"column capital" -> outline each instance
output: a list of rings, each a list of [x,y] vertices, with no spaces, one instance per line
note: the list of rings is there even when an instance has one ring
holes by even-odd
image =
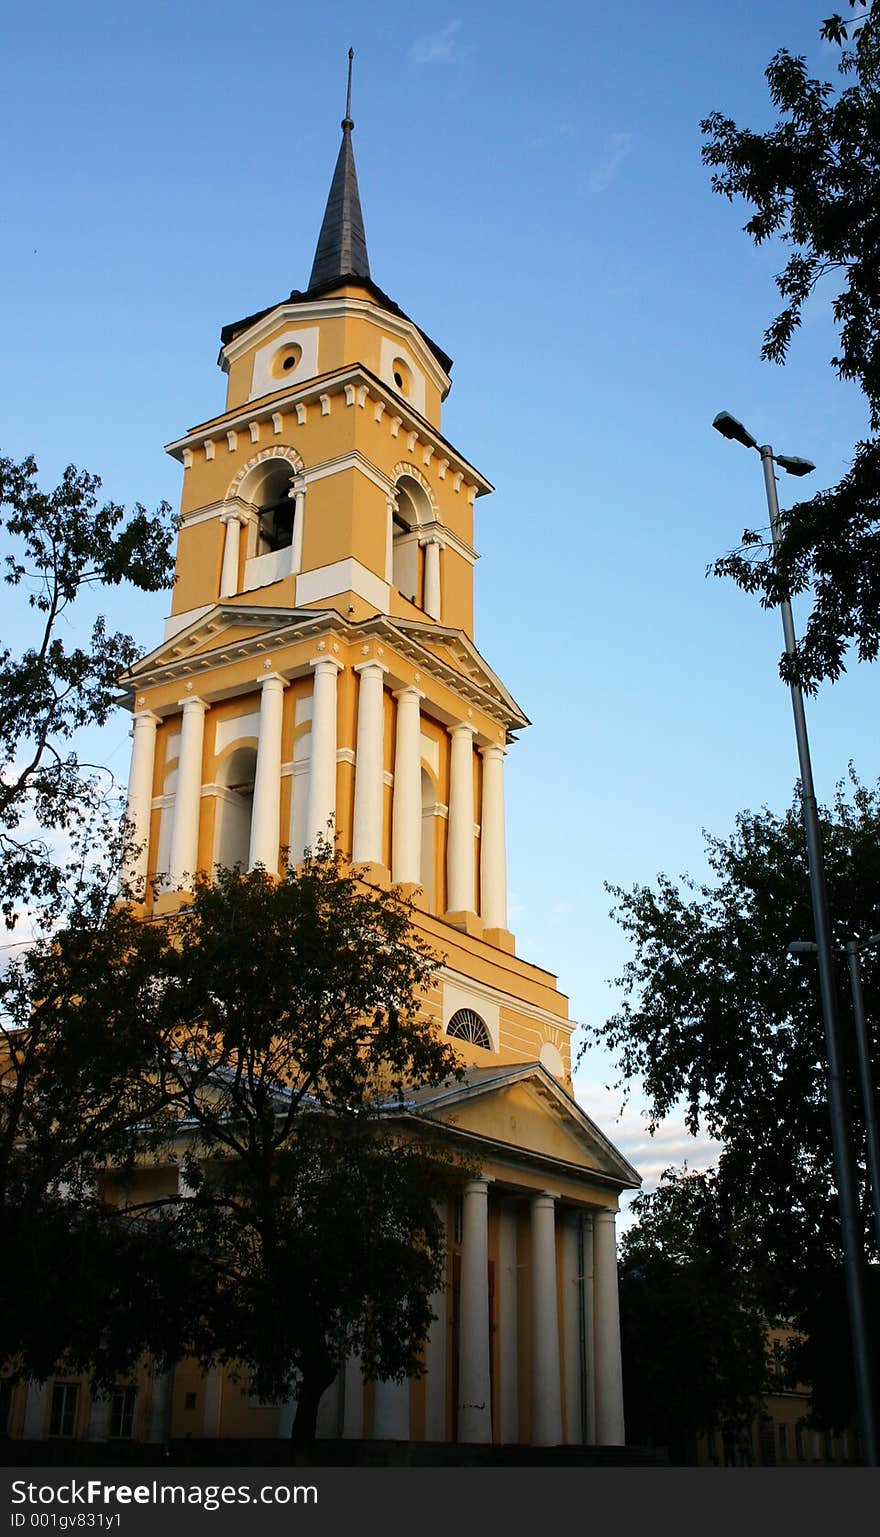
[[[467,1182],[464,1188],[464,1194],[485,1194],[488,1192],[489,1180],[481,1177]]]
[[[133,725],[146,724],[157,724],[161,723],[162,717],[150,710],[142,710],[133,712],[132,719]]]
[[[300,471],[291,476],[290,481],[290,488],[288,494],[290,496],[305,494],[307,483],[306,478],[304,473]]]
[[[330,667],[334,669],[338,672],[344,669],[345,664],[335,657],[330,655],[319,655],[309,659],[308,665],[316,670],[322,667]]]
[[[393,692],[393,696],[395,700],[399,700],[405,696],[413,696],[419,700],[423,699],[425,696],[424,692],[420,690],[414,685],[405,685]]]
[[[616,1222],[617,1211],[607,1208],[599,1208],[592,1212],[594,1222],[600,1222],[614,1226]]]
[[[237,509],[226,509],[221,513],[220,518],[221,523],[225,525],[229,523],[235,522],[243,526],[247,520],[246,516],[242,512]]]
[[[557,1198],[547,1191],[535,1192],[530,1198],[530,1203],[532,1207],[550,1206],[555,1209]]]
[[[372,670],[377,670],[384,674],[388,674],[389,670],[388,665],[375,659],[370,659],[358,664],[354,665],[352,671],[358,675],[366,673]]]
[[[502,762],[507,753],[507,747],[498,743],[488,742],[490,743],[478,744],[478,749],[484,759],[492,759]]]
[[[178,701],[178,707],[185,713],[194,713],[199,709],[203,714],[209,707],[209,702],[196,695],[192,695]]]
[[[472,739],[477,733],[477,729],[471,722],[460,722],[447,727],[448,734],[453,738],[462,733],[469,733]]]
[[[421,548],[425,548],[430,545],[434,545],[441,546],[443,542],[437,534],[432,532],[419,539],[418,543]]]
[[[288,686],[289,680],[279,673],[275,672],[257,675],[256,681],[265,689],[269,685],[280,685],[282,690]]]

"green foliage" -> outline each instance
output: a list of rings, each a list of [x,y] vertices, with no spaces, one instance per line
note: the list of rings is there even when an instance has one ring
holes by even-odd
[[[657,1191],[637,1196],[631,1206],[637,1223],[623,1236],[620,1265],[621,1330],[628,1437],[636,1443],[666,1445],[673,1462],[692,1462],[695,1437],[712,1429],[732,1430],[751,1421],[769,1384],[766,1324],[760,1293],[743,1261],[749,1234],[732,1225],[712,1175],[667,1171]]]
[[[0,977],[0,1238],[20,1260],[0,1270],[0,1358],[13,1359],[23,1375],[43,1377],[61,1363],[109,1382],[146,1352],[165,1362],[186,1355],[229,1365],[269,1401],[298,1393],[297,1444],[313,1438],[318,1399],[354,1349],[369,1376],[417,1375],[445,1253],[445,1235],[435,1206],[459,1191],[468,1168],[418,1120],[409,1099],[413,1092],[461,1076],[460,1060],[422,1011],[420,998],[438,964],[413,927],[411,906],[395,891],[368,887],[325,845],[279,881],[264,871],[221,870],[165,921],[146,924],[102,887],[83,885],[78,904],[52,938],[35,944]],[[175,1156],[183,1166],[185,1189],[146,1197],[141,1170]]]
[[[36,462],[30,456],[20,464],[0,458],[0,524],[7,536],[4,579],[9,587],[26,589],[36,628],[34,640],[17,655],[9,646],[0,647],[0,909],[10,927],[22,909],[35,903],[54,908],[63,898],[77,863],[58,858],[58,835],[75,835],[100,819],[108,776],[79,761],[73,739],[82,726],[104,722],[115,703],[117,676],[140,655],[130,635],[108,632],[104,618],[95,618],[86,644],[69,643],[78,600],[94,586],[126,583],[149,593],[170,585],[172,573],[170,508],[164,502],[152,517],[138,504],[130,515],[112,501],[99,506],[100,479],[70,466],[52,492],[39,491]]]
[[[351,1351],[360,1353],[367,1375],[417,1375],[446,1243],[434,1205],[459,1189],[467,1170],[405,1110],[409,1093],[462,1074],[458,1058],[422,1011],[419,997],[438,963],[413,929],[410,906],[397,893],[364,886],[326,844],[278,882],[261,869],[245,874],[223,870],[197,885],[192,902],[171,924],[161,983],[168,1030],[163,1032],[163,1079],[180,1103],[187,1125],[186,1173],[197,1191],[178,1205],[177,1221],[185,1244],[211,1258],[218,1285],[204,1322],[213,1342],[201,1355],[244,1371],[266,1399],[286,1398],[299,1385],[294,1440],[303,1445],[313,1437],[317,1401]]]
[[[814,605],[794,659],[781,658],[780,673],[812,691],[822,679],[839,677],[848,647],[854,641],[859,660],[875,660],[880,642],[880,405],[880,245],[877,227],[880,179],[880,9],[875,0],[846,24],[838,14],[825,21],[821,35],[841,50],[838,67],[844,82],[839,91],[808,75],[804,59],[779,49],[766,71],[772,101],[782,114],[774,128],[760,135],[742,128],[716,110],[702,123],[704,163],[713,168],[712,188],[730,200],[740,196],[755,209],[744,228],[757,245],[775,237],[793,249],[775,282],[784,306],[765,332],[762,356],[783,364],[808,298],[824,279],[835,285],[832,307],[840,344],[830,362],[840,377],[857,383],[866,397],[873,436],[855,445],[852,468],[837,486],[784,512],[781,547],[776,552],[767,531],[745,530],[741,547],[714,563],[714,574],[731,577],[746,591],[758,594],[766,607],[813,587]]]
[[[615,916],[635,947],[620,982],[625,993],[621,1009],[590,1033],[616,1056],[625,1083],[641,1083],[654,1125],[682,1101],[689,1129],[706,1131],[723,1142],[712,1192],[732,1233],[748,1231],[748,1269],[760,1291],[768,1319],[783,1317],[815,1332],[813,1305],[819,1295],[831,1300],[841,1259],[839,1218],[833,1178],[823,1029],[815,961],[797,962],[786,957],[788,944],[813,933],[805,843],[798,802],[784,815],[743,813],[729,839],[706,839],[712,879],[699,883],[660,876],[654,887],[614,888]],[[840,787],[833,807],[820,812],[830,913],[836,945],[880,931],[880,788],[864,788],[853,776],[850,797]],[[874,1254],[864,1154],[864,1131],[845,963],[841,958],[838,985],[846,1060],[848,1102],[861,1191],[866,1253]],[[866,950],[862,965],[866,1011],[875,1031],[880,997],[880,955]],[[845,1352],[837,1366],[843,1375],[831,1398],[849,1402]]]

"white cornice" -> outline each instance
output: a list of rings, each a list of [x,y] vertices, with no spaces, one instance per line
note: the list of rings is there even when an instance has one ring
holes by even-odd
[[[522,1014],[546,1027],[551,1027],[570,1037],[576,1028],[575,1023],[492,985],[477,980],[472,976],[460,973],[447,966],[441,966],[436,974],[454,986],[506,1008]]]
[[[380,326],[393,335],[406,340],[418,351],[420,362],[444,399],[451,387],[451,381],[415,324],[411,321],[395,315],[375,302],[347,297],[337,297],[302,303],[282,302],[223,347],[220,353],[220,365],[225,373],[233,363],[253,346],[269,336],[281,324],[313,322],[331,318],[365,318],[374,322],[381,316]]]
[[[389,428],[396,437],[395,422],[409,432],[415,431],[421,442],[432,447],[453,469],[453,484],[467,482],[478,496],[494,490],[490,482],[443,439],[438,430],[367,369],[359,364],[317,378],[285,392],[276,393],[248,403],[239,410],[228,413],[201,424],[179,439],[166,445],[166,451],[182,463],[198,449],[207,450],[230,431],[250,431],[250,423],[273,422],[273,435],[278,435],[282,412],[321,402],[321,398],[344,392],[346,384],[366,387],[370,396],[387,408],[381,420],[387,419]]]
[[[361,646],[371,640],[392,648],[426,674],[506,730],[518,730],[530,723],[485,663],[485,680],[482,684],[463,674],[424,647],[388,617],[378,614],[362,625],[353,624],[334,609],[277,609],[248,605],[220,604],[142,659],[117,681],[127,694],[185,679],[198,679],[200,692],[215,700],[249,692],[252,686],[240,683],[211,690],[206,688],[208,671],[249,658],[259,659],[286,646],[330,632],[342,643]],[[223,642],[220,631],[250,626],[258,633]],[[194,654],[194,647],[217,633],[218,643],[208,651]],[[447,725],[458,719],[450,714],[448,720],[434,701],[435,716]],[[305,674],[309,666],[304,662],[300,670]],[[393,682],[397,673],[389,666]],[[163,713],[175,713],[172,706]]]

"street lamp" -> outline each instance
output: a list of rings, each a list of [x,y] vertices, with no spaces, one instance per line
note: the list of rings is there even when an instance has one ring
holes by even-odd
[[[865,1464],[878,1466],[878,1437],[863,1269],[863,1235],[857,1200],[847,1122],[842,1055],[833,971],[833,963],[818,814],[814,788],[802,691],[796,681],[789,682],[797,745],[825,1039],[834,1176],[839,1201],[843,1252],[859,1419],[861,1425]],[[781,535],[774,462],[796,477],[808,474],[816,467],[808,460],[774,454],[771,445],[761,445],[736,418],[724,411],[716,416],[712,425],[725,437],[757,451],[761,457],[773,545],[778,552]],[[780,604],[786,653],[795,656],[796,643],[791,603],[786,597]]]
[[[865,1122],[867,1162],[873,1213],[875,1243],[880,1256],[880,1134],[878,1128],[873,1078],[871,1046],[863,996],[859,958],[863,951],[874,948],[880,941],[880,932],[860,943],[852,939],[844,945],[835,946],[836,953],[847,957],[850,979],[862,1098]],[[817,946],[813,942],[796,941],[789,944],[788,951],[792,956],[816,952]]]

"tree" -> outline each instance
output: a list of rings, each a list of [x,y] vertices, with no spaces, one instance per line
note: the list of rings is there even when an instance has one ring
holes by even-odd
[[[742,1221],[732,1223],[714,1176],[686,1171],[666,1171],[657,1190],[637,1195],[630,1208],[637,1221],[623,1236],[620,1261],[621,1334],[628,1435],[634,1443],[667,1445],[672,1462],[693,1462],[696,1436],[718,1429],[731,1433],[752,1421],[768,1385],[767,1329],[761,1294],[748,1264],[749,1234]]]
[[[172,573],[170,506],[163,502],[153,516],[137,503],[130,514],[113,502],[98,504],[99,478],[69,465],[58,487],[47,493],[38,489],[36,461],[30,456],[20,464],[0,458],[0,523],[9,539],[4,578],[8,586],[25,590],[37,626],[33,642],[16,655],[9,646],[0,647],[0,909],[10,927],[22,910],[40,904],[57,913],[80,866],[76,848],[70,859],[58,852],[60,841],[86,831],[85,842],[94,842],[94,826],[101,821],[110,775],[78,759],[75,734],[86,725],[103,723],[116,703],[118,674],[141,654],[129,634],[109,633],[104,617],[94,618],[86,644],[71,644],[67,638],[85,595],[96,586],[128,584],[147,593],[168,587]]]
[[[396,892],[365,886],[326,844],[278,881],[264,871],[217,870],[170,923],[155,980],[166,1025],[160,1030],[162,1079],[185,1119],[182,1165],[191,1194],[176,1203],[176,1226],[184,1247],[209,1259],[218,1284],[203,1322],[211,1341],[200,1350],[203,1363],[222,1362],[247,1375],[254,1391],[267,1400],[298,1398],[292,1438],[299,1456],[314,1437],[318,1401],[350,1353],[357,1351],[367,1376],[400,1378],[420,1372],[422,1348],[431,1319],[430,1296],[441,1283],[445,1236],[435,1205],[460,1189],[467,1168],[412,1114],[411,1095],[461,1074],[459,1059],[422,1010],[421,997],[438,963],[414,930],[409,905]],[[133,1186],[129,1209],[139,1210]]]
[[[164,1144],[176,1126],[172,1096],[157,1073],[159,1032],[163,1027],[155,981],[168,940],[157,927],[138,923],[120,899],[110,873],[95,870],[76,887],[63,924],[18,955],[0,975],[0,1248],[11,1260],[0,1268],[0,1358],[22,1376],[43,1380],[62,1364],[67,1370],[88,1371],[99,1384],[110,1385],[146,1352],[172,1360],[191,1339],[198,1320],[197,1262],[182,1252],[168,1220],[147,1225],[106,1203],[103,1189],[109,1168],[121,1173]]]
[[[804,835],[798,802],[783,815],[742,813],[730,838],[708,838],[707,856],[712,878],[702,883],[659,876],[656,887],[610,888],[617,901],[613,914],[635,945],[621,980],[625,998],[619,1011],[590,1032],[616,1055],[625,1083],[641,1082],[654,1126],[682,1100],[691,1132],[704,1129],[722,1142],[715,1189],[739,1224],[752,1212],[749,1265],[760,1284],[768,1317],[784,1316],[796,1324],[818,1294],[832,1296],[840,1266],[840,1236],[833,1180],[823,1035],[816,968],[787,960],[787,944],[812,932]],[[833,807],[820,813],[834,943],[880,930],[880,787],[868,790],[853,777],[851,799],[840,787]],[[844,1028],[850,1112],[862,1191],[866,1252],[873,1254],[870,1206],[865,1190],[864,1135],[852,1030]],[[880,988],[880,960],[866,950],[863,975],[867,1012],[876,1021]],[[839,980],[841,1012],[846,1021],[848,992],[843,968]],[[834,1396],[838,1405],[848,1396],[849,1386]]]
[[[838,485],[783,513],[781,547],[775,550],[767,530],[745,530],[740,548],[714,563],[715,575],[731,576],[743,590],[759,594],[765,608],[813,587],[814,604],[794,658],[782,657],[780,675],[813,691],[822,680],[839,678],[848,646],[854,642],[859,660],[874,661],[880,644],[880,348],[880,246],[877,209],[880,205],[880,5],[873,1],[847,24],[838,14],[823,22],[822,37],[841,49],[838,68],[846,83],[836,94],[829,83],[809,77],[804,59],[779,49],[766,71],[771,97],[782,116],[773,129],[760,135],[741,128],[717,111],[702,122],[704,163],[713,167],[712,188],[730,200],[740,196],[755,209],[744,228],[758,245],[775,236],[793,248],[776,282],[784,307],[765,332],[762,357],[783,364],[809,296],[823,280],[838,284],[832,305],[840,346],[831,361],[839,377],[857,382],[867,399],[871,436],[855,445],[851,468]]]

